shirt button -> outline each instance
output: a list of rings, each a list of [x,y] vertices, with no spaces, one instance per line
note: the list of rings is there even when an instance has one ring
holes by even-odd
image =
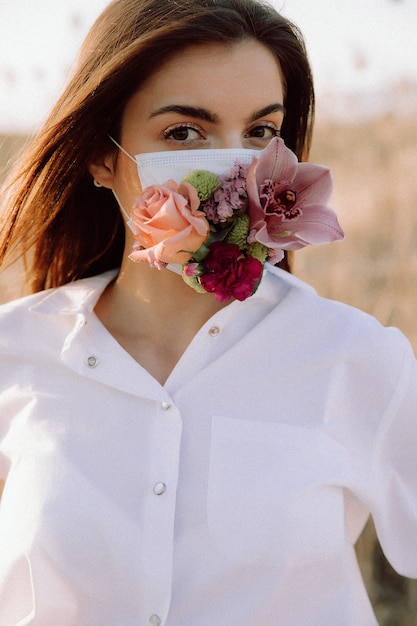
[[[170,409],[171,408],[171,404],[167,402],[163,401],[165,402],[161,402],[161,408],[165,411]]]
[[[162,622],[159,616],[155,614],[153,614],[150,618],[150,620],[149,621],[151,626],[160,626]]]
[[[209,335],[213,337],[218,335],[220,332],[220,328],[216,326],[212,326],[209,331]]]
[[[88,367],[92,368],[96,367],[98,363],[98,358],[92,355],[88,357],[87,356],[86,362],[88,366]]]
[[[166,490],[166,484],[162,482],[157,482],[154,486],[153,491],[155,495],[162,495]]]

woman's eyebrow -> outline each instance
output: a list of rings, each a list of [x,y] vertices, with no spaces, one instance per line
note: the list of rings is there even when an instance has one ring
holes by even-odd
[[[187,117],[191,117],[215,124],[219,123],[220,119],[218,115],[202,107],[195,107],[190,105],[170,104],[157,109],[151,113],[149,117],[152,118],[169,113],[176,113]],[[249,123],[257,120],[272,113],[279,112],[285,113],[285,108],[283,104],[279,103],[273,103],[256,111],[249,117],[248,121]]]
[[[248,122],[253,122],[272,113],[279,112],[285,113],[285,108],[283,104],[279,103],[273,103],[259,110],[254,112],[255,113],[249,117]]]
[[[219,118],[216,114],[212,113],[206,109],[200,107],[196,107],[185,105],[171,104],[157,109],[150,114],[150,118],[154,118],[154,117],[168,113],[177,113],[186,117],[192,117],[206,121],[212,123],[219,123]]]

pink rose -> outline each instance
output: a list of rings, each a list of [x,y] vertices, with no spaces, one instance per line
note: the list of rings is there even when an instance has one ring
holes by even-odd
[[[214,242],[209,246],[210,251],[203,262],[205,273],[202,274],[199,279],[202,286],[207,292],[214,293],[216,299],[221,302],[227,302],[232,297],[240,301],[244,300],[253,294],[261,278],[263,270],[263,264],[258,260],[250,256],[243,256],[238,245],[234,244],[226,244],[222,242]]]
[[[332,189],[332,178],[329,170],[325,167],[308,163],[299,163],[296,157],[285,145],[282,139],[275,138],[268,145],[249,167],[247,178],[247,190],[249,202],[250,230],[248,243],[260,242],[270,249],[269,258],[272,263],[282,258],[282,250],[295,250],[311,244],[322,244],[341,239],[344,235],[334,212],[327,205]]]
[[[135,243],[129,258],[136,262],[146,262],[153,267],[163,268],[167,263],[185,263],[207,238],[209,231],[209,225],[204,214],[198,210],[200,203],[197,193],[194,187],[188,183],[184,183],[179,186],[174,180],[169,180],[163,185],[156,185],[148,187],[138,196],[132,209],[131,220]]]

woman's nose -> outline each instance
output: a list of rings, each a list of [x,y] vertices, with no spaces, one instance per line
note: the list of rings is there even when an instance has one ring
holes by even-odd
[[[218,137],[216,143],[215,147],[223,149],[237,149],[244,148],[244,139],[240,132],[228,132]]]

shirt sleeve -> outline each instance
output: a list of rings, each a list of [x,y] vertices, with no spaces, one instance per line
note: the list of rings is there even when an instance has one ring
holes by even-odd
[[[21,383],[24,369],[22,366],[24,359],[24,355],[16,356],[12,350],[13,342],[13,330],[9,322],[6,326],[4,323],[0,325],[0,481],[5,481],[10,468],[9,434],[14,420],[20,409],[23,402]],[[0,315],[0,321],[4,321]],[[19,327],[18,321],[16,321],[17,327]]]
[[[13,416],[15,413],[15,404],[18,399],[18,395],[15,397],[15,391],[12,387],[8,389],[0,389],[0,481],[5,481],[9,470],[10,464],[9,456],[7,452],[8,446],[8,435]],[[4,368],[0,367],[0,376],[3,369]]]
[[[400,574],[412,578],[417,578],[417,406],[417,364],[410,346],[397,385],[380,423],[375,439],[374,449],[370,460],[372,476],[371,511],[382,548],[391,564]]]
[[[5,304],[0,307],[0,481],[5,481],[11,465],[10,435],[16,420],[22,410],[28,403],[27,389],[31,386],[27,378],[27,365],[32,351],[42,340],[32,319],[28,318],[26,299],[20,299]]]

